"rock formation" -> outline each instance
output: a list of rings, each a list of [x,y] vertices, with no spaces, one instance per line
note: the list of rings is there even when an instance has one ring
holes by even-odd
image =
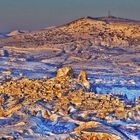
[[[20,138],[29,136],[33,138],[37,137],[37,134],[43,133],[43,136],[47,136],[49,140],[56,135],[58,139],[59,135],[66,134],[64,139],[96,139],[94,140],[103,139],[114,140],[127,139],[123,135],[115,130],[113,130],[107,126],[103,125],[99,122],[94,120],[95,118],[102,119],[107,121],[111,121],[115,119],[126,119],[124,120],[130,119],[129,116],[134,119],[138,120],[138,117],[129,114],[134,114],[134,112],[138,111],[138,107],[133,106],[128,108],[125,103],[119,100],[119,98],[113,96],[108,94],[103,95],[97,94],[90,92],[85,92],[85,87],[89,88],[89,82],[87,81],[86,72],[82,70],[77,78],[73,78],[74,74],[72,68],[66,67],[59,69],[55,78],[48,79],[32,80],[24,77],[20,79],[16,80],[12,80],[5,82],[0,85],[0,117],[9,118],[8,122],[10,122],[10,118],[14,117],[14,121],[6,125],[11,128],[8,133],[1,133],[0,137],[14,136],[12,137],[17,139],[17,135],[14,135],[13,131],[17,133]],[[25,134],[24,130],[29,131]],[[99,129],[98,132],[93,130]],[[0,126],[0,132],[2,129]],[[4,128],[6,126],[3,124]],[[20,125],[23,127],[18,127]]]
[[[64,67],[60,69],[58,69],[57,73],[57,77],[68,77],[66,76],[70,77],[74,77],[74,75],[73,71],[71,67]]]
[[[80,71],[80,74],[78,76],[78,82],[82,84],[83,85],[88,89],[90,88],[90,84],[88,80],[87,81],[87,76],[85,71]]]

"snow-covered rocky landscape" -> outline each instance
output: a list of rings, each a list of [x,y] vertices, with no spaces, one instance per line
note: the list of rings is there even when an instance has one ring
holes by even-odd
[[[94,140],[106,139],[113,140],[140,140],[140,52],[140,22],[113,17],[104,17],[98,18],[84,17],[61,26],[34,31],[30,32],[26,31],[15,31],[5,36],[0,37],[0,123],[0,138],[23,139],[78,139],[86,139],[90,138]]]

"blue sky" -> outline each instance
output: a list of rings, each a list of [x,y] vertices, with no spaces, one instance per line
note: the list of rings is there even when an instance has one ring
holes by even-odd
[[[120,17],[135,19],[140,20],[140,0],[0,0],[0,32],[6,32],[17,29],[33,30],[42,28],[55,25],[60,25],[70,21],[77,18],[85,16],[90,16],[94,17],[101,16],[106,16],[109,9],[111,11],[112,15]]]

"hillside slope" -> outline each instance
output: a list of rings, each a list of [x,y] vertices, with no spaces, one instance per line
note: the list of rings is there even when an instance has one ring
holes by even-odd
[[[63,44],[68,43],[86,41],[84,40],[89,41],[91,45],[95,45],[95,46],[99,45],[106,46],[113,46],[111,47],[118,46],[125,46],[123,47],[138,46],[140,43],[140,22],[138,21],[128,20],[119,18],[111,17],[92,18],[90,17],[84,17],[77,20],[71,22],[62,26],[46,29],[41,30],[28,33],[25,33],[18,35],[13,36],[7,39],[1,39],[0,42],[0,46],[6,45],[23,46],[40,46],[48,44]]]

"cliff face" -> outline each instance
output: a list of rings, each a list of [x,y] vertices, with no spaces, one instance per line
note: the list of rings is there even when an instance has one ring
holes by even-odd
[[[25,46],[40,46],[48,44],[63,44],[75,42],[87,41],[88,40],[91,44],[96,46],[99,45],[112,47],[117,46],[126,46],[124,47],[136,46],[140,45],[140,22],[136,21],[128,20],[121,19],[112,17],[108,18],[95,18],[86,17],[79,19],[59,27],[55,27],[50,29],[46,29],[38,31],[27,33],[25,33],[18,35],[13,36],[7,39],[1,39],[0,41],[0,45]]]

